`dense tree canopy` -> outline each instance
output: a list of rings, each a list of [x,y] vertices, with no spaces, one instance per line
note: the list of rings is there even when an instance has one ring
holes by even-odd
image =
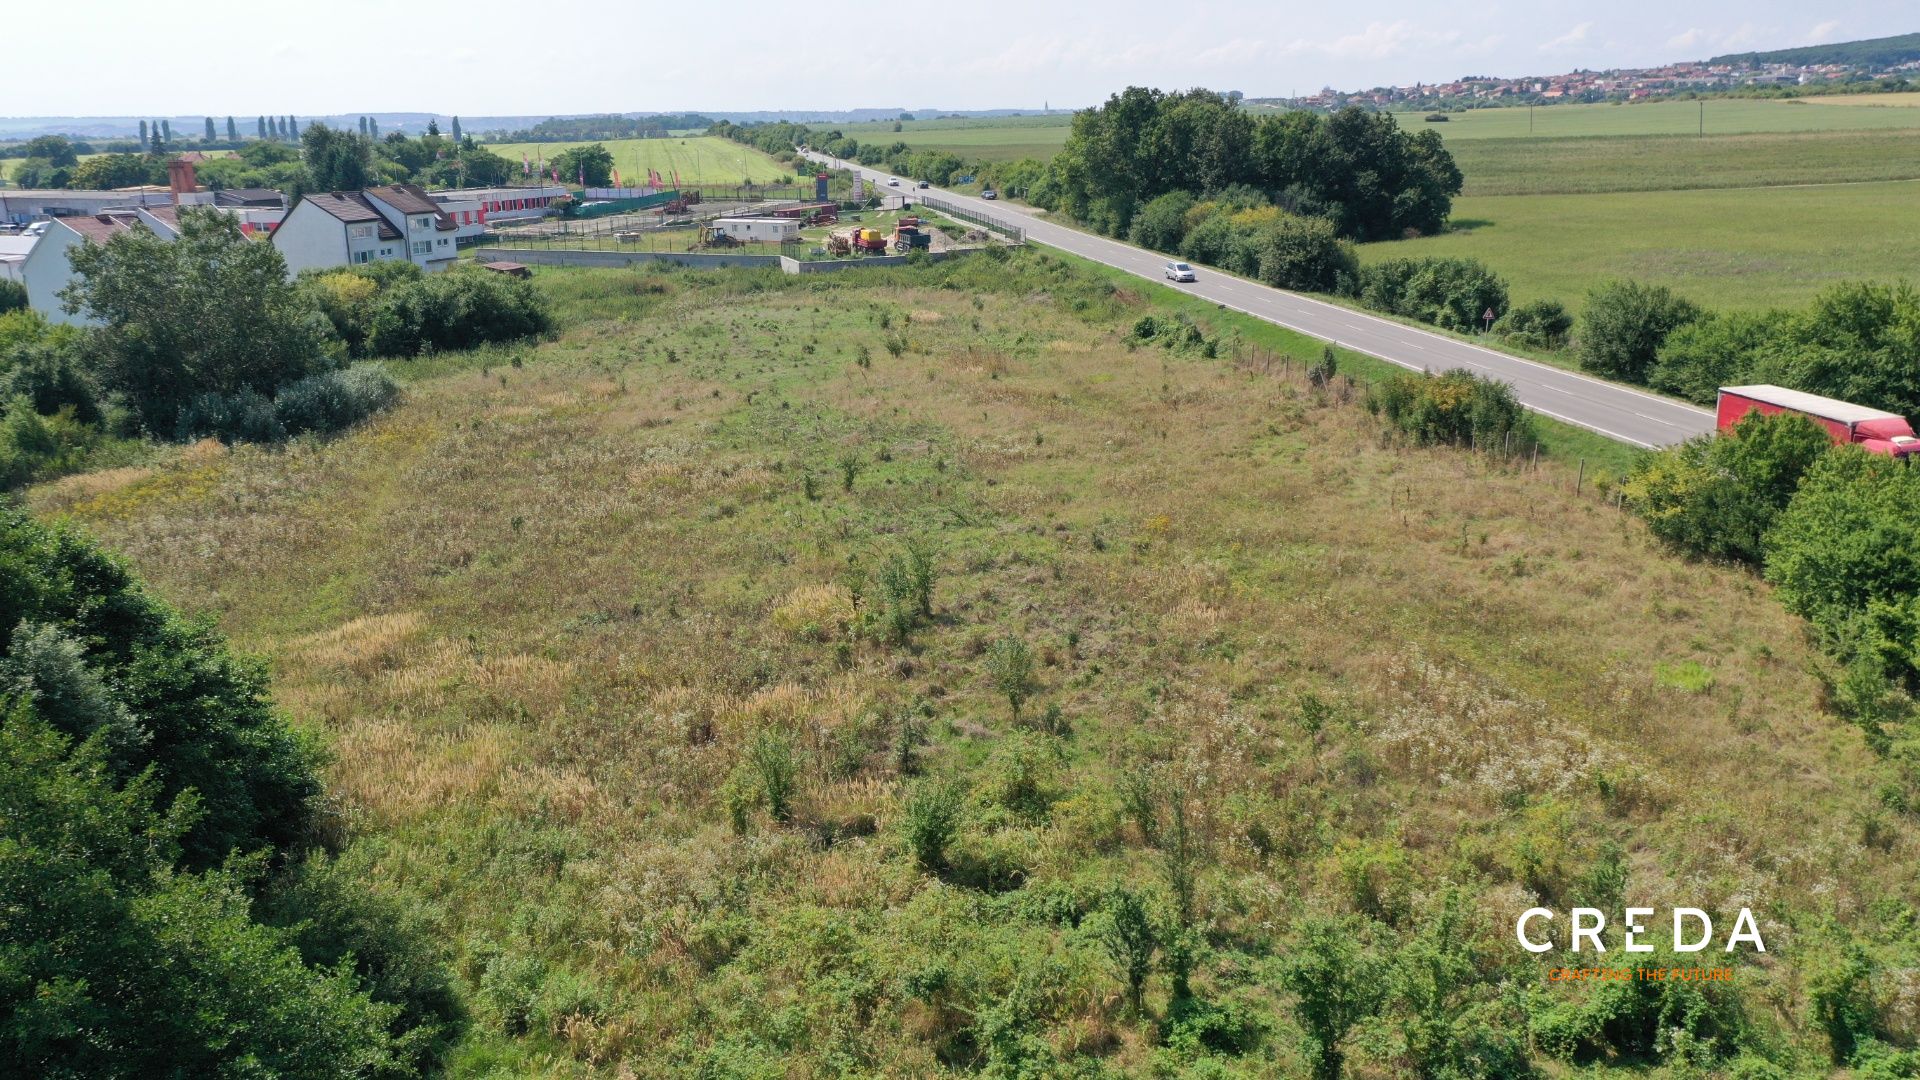
[[[231,215],[188,207],[180,212],[181,236],[171,242],[137,227],[101,243],[77,246],[71,256],[76,278],[64,295],[70,311],[83,312],[104,323],[91,343],[100,379],[109,391],[122,396],[147,432],[169,436],[197,396],[245,391],[270,396],[277,387],[328,367],[325,323],[287,280],[284,260],[274,246],[247,240]]]
[[[1167,192],[1184,191],[1198,198],[1244,184],[1290,211],[1330,219],[1341,236],[1366,241],[1442,229],[1463,178],[1435,132],[1402,132],[1391,115],[1350,108],[1327,116],[1303,111],[1255,119],[1220,94],[1198,89],[1175,95],[1132,86],[1097,108],[1076,113],[1065,147],[1052,163],[1048,198],[1058,207],[1110,233],[1124,233],[1140,208]]]
[[[378,904],[335,886],[321,864],[281,864],[309,847],[319,791],[315,751],[271,709],[263,666],[233,656],[210,626],[183,618],[146,594],[121,563],[71,531],[39,525],[21,510],[0,508],[0,851],[0,1035],[0,1073],[25,1076],[401,1076],[429,1067],[458,1017],[435,960],[405,924],[369,921]],[[250,896],[261,882],[271,884],[273,920],[260,919]]]

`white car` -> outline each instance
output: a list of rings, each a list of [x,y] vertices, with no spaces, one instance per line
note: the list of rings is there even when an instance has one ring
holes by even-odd
[[[896,187],[900,186],[900,182],[898,178],[889,178],[887,183],[890,186]]]
[[[1165,276],[1168,280],[1176,282],[1193,282],[1197,280],[1195,272],[1191,266],[1183,262],[1169,262],[1165,265],[1164,272]]]

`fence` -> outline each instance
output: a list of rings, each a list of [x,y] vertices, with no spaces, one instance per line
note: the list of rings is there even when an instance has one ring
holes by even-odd
[[[1023,227],[993,215],[982,213],[964,205],[958,204],[937,196],[923,195],[917,199],[918,204],[936,210],[948,216],[1006,236],[1015,244],[1025,244],[1026,232]]]

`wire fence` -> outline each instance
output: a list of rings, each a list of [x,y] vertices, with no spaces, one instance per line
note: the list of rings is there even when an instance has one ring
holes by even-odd
[[[1001,234],[1017,245],[1026,243],[1026,231],[1023,227],[996,216],[980,212],[964,205],[952,202],[939,196],[923,195],[917,200],[919,205],[933,209],[957,220],[964,221]]]

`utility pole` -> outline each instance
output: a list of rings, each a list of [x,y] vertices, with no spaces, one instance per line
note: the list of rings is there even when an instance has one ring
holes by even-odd
[[[1532,135],[1534,130],[1534,119],[1533,115],[1534,109],[1534,105],[1530,102],[1528,108],[1529,131],[1529,135]]]
[[[1704,136],[1704,98],[1699,100],[1699,118],[1698,135]]]

